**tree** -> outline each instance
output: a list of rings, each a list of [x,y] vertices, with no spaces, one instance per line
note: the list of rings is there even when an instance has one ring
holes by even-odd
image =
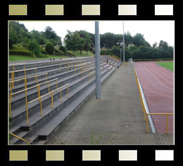
[[[146,46],[150,47],[150,44],[144,39],[144,35],[143,35],[139,33],[138,33],[133,37],[132,41],[133,40],[132,42],[134,42],[132,43],[138,47],[141,46]]]
[[[37,41],[30,41],[28,45],[28,50],[29,50],[34,54],[32,55],[37,55],[35,56],[39,57],[41,56],[41,52],[39,44],[38,45]]]
[[[57,35],[50,26],[47,26],[45,29],[44,35],[47,40],[48,38],[49,42],[50,42],[55,46],[56,45],[60,45],[58,46],[62,45],[61,41],[61,37],[59,36],[57,36]]]
[[[157,48],[157,42],[155,42],[152,47],[155,48]]]
[[[53,54],[54,50],[54,48],[53,44],[49,42],[48,44],[47,42],[45,49],[48,54]]]
[[[167,50],[168,48],[168,43],[165,41],[161,40],[159,44],[159,48],[164,49],[162,50]]]

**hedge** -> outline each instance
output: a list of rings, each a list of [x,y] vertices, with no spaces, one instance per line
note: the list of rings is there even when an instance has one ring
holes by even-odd
[[[9,55],[21,55],[34,57],[31,51],[24,49],[10,49],[9,51]]]

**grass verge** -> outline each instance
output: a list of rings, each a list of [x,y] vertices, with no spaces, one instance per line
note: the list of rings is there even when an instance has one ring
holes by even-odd
[[[44,57],[32,57],[20,55],[9,55],[9,61],[22,61],[33,60],[37,60],[48,59],[52,58],[56,59],[61,58],[68,58],[68,56],[61,56],[47,55]]]
[[[172,71],[174,70],[173,67],[173,62],[158,62],[157,64],[163,67]]]

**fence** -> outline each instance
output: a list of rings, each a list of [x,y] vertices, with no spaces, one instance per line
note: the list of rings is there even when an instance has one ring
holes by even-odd
[[[68,83],[64,85],[54,90],[53,90],[50,92],[35,99],[29,102],[26,102],[26,107],[27,121],[27,125],[29,125],[29,117],[28,108],[28,104],[33,103],[31,102],[39,101],[40,103],[40,111],[41,117],[43,115],[42,110],[42,98],[51,94],[51,107],[53,108],[54,107],[53,98],[53,92],[60,90],[60,103],[62,100],[62,88],[66,86],[67,86],[67,97],[68,99],[68,95],[69,91],[68,92],[69,88],[68,90],[69,86],[69,83]]]
[[[148,116],[151,115],[162,116],[166,116],[166,134],[168,134],[168,117],[169,115],[173,115],[173,113],[147,113],[145,108],[145,104],[143,99],[142,94],[140,87],[140,83],[138,79],[137,73],[136,72],[134,67],[134,71],[137,84],[140,96],[140,97],[142,108],[143,113],[144,117],[144,121],[146,121],[146,131],[148,134]]]
[[[50,82],[57,80],[56,81],[56,86],[58,89],[58,78],[54,79],[53,79],[49,81],[46,80],[46,82],[41,83],[31,87],[23,89],[23,90],[13,93],[12,94],[12,90],[9,96],[9,114],[11,117],[11,106],[12,96],[18,94],[22,92],[25,92],[25,104],[27,101],[27,91],[36,87],[37,87],[38,95],[39,98],[40,96],[40,85],[45,84],[46,84],[48,88],[48,92],[50,92]]]

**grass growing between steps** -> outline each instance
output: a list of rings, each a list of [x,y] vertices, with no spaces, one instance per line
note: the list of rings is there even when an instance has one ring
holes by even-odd
[[[59,56],[51,55],[47,55],[44,57],[32,57],[20,55],[9,55],[9,61],[23,61],[27,60],[25,61],[30,60],[40,60],[53,58],[56,59],[64,58],[68,58],[68,56]]]

